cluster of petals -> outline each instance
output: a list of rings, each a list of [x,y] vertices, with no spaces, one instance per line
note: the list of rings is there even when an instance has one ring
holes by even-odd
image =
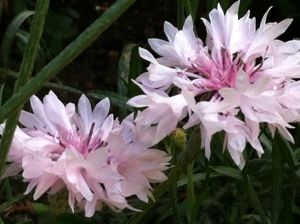
[[[129,104],[138,107],[146,107],[136,119],[143,121],[144,125],[158,123],[158,126],[166,126],[156,135],[165,137],[182,118],[188,119],[183,128],[199,126],[201,131],[202,145],[208,158],[211,152],[210,144],[213,135],[221,130],[225,132],[225,144],[234,161],[240,168],[244,168],[245,162],[242,154],[248,141],[260,156],[264,151],[259,139],[261,123],[266,124],[273,135],[276,129],[287,139],[293,143],[293,138],[287,129],[292,127],[289,123],[299,121],[300,95],[300,40],[293,40],[285,42],[278,40],[278,36],[285,32],[293,20],[287,19],[277,23],[266,23],[268,10],[263,17],[258,28],[256,26],[256,19],[250,17],[249,11],[242,17],[238,16],[240,1],[236,1],[225,13],[220,5],[209,13],[209,20],[202,19],[206,28],[207,36],[205,43],[195,35],[192,17],[188,16],[181,31],[166,21],[163,27],[168,41],[157,39],[148,39],[152,50],[160,56],[156,59],[148,50],[140,48],[139,52],[142,58],[150,62],[147,72],[140,75],[136,81],[145,93],[130,99]],[[148,119],[150,113],[156,118],[154,120]],[[171,117],[175,117],[172,122],[166,122]]]
[[[99,102],[93,110],[89,101],[83,94],[79,100],[77,110],[74,103],[63,104],[54,93],[50,92],[41,102],[36,96],[32,96],[30,100],[33,113],[22,111],[20,118],[21,127],[17,127],[8,157],[9,166],[3,177],[14,175],[22,171],[23,180],[29,183],[25,194],[34,190],[34,199],[38,199],[46,192],[54,194],[64,189],[68,190],[68,202],[72,210],[84,210],[87,217],[92,216],[96,210],[101,210],[104,203],[114,210],[120,210],[126,208],[136,210],[127,203],[127,198],[134,195],[146,203],[151,196],[151,183],[163,182],[167,178],[163,172],[167,167],[170,158],[165,152],[152,148],[150,139],[156,127],[137,125],[133,122],[133,115],[128,116],[121,123],[109,113],[110,104],[107,98]],[[0,130],[2,134],[6,124],[2,124]]]

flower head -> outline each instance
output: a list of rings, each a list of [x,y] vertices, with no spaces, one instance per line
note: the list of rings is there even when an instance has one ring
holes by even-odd
[[[162,173],[167,167],[170,157],[162,151],[154,149],[149,149],[152,145],[147,138],[141,136],[148,136],[155,132],[152,127],[142,126],[137,127],[133,122],[132,115],[125,119],[121,124],[109,114],[110,103],[107,98],[99,102],[93,110],[89,101],[84,95],[79,99],[77,110],[74,104],[70,103],[65,106],[52,91],[41,101],[35,96],[31,96],[31,105],[33,113],[22,111],[20,121],[24,127],[16,129],[8,159],[11,164],[6,171],[4,176],[14,175],[23,170],[22,174],[24,181],[29,183],[25,194],[30,192],[34,189],[34,200],[38,198],[47,191],[53,195],[65,187],[68,191],[69,197],[68,201],[72,210],[82,208],[88,217],[92,216],[96,210],[101,210],[104,202],[113,209],[120,210],[126,208],[135,209],[127,203],[127,197],[135,195],[143,201],[147,201],[148,197],[152,197],[150,183],[163,182],[167,177]],[[1,134],[5,125],[1,124]]]
[[[293,20],[287,19],[278,23],[267,23],[266,20],[269,10],[265,13],[258,29],[256,25],[256,18],[250,18],[249,10],[242,18],[238,16],[240,1],[236,1],[225,13],[220,5],[209,13],[209,20],[202,19],[207,31],[207,36],[205,44],[200,40],[194,32],[192,19],[189,15],[181,31],[166,22],[165,31],[168,41],[156,39],[150,39],[149,44],[160,57],[156,59],[146,49],[140,49],[140,56],[149,61],[148,71],[136,79],[146,95],[138,96],[130,100],[129,104],[138,107],[148,107],[139,116],[139,120],[150,123],[165,123],[166,117],[176,113],[175,124],[187,117],[189,121],[183,126],[187,128],[197,125],[201,128],[202,144],[206,151],[206,157],[210,156],[210,144],[212,137],[216,132],[225,131],[226,135],[226,145],[233,159],[241,169],[244,164],[242,154],[247,140],[256,150],[260,156],[263,151],[262,147],[257,139],[260,133],[260,123],[266,123],[273,134],[276,129],[288,140],[293,141],[293,137],[289,133],[287,129],[293,127],[288,123],[299,120],[299,104],[293,105],[287,102],[298,102],[299,98],[298,89],[300,83],[294,79],[299,79],[300,53],[300,41],[296,40],[285,42],[275,39],[285,31]],[[169,94],[158,102],[155,95],[156,91],[176,93],[171,96]],[[160,121],[149,119],[149,114],[161,115]],[[171,121],[165,129],[170,134],[175,125]],[[148,104],[144,103],[136,99],[147,99]],[[176,103],[170,100],[177,98]],[[182,107],[177,107],[173,105],[182,105]],[[162,111],[169,111],[163,114]]]

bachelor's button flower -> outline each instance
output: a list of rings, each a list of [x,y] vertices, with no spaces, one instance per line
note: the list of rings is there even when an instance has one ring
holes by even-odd
[[[290,122],[299,121],[300,115],[299,104],[288,102],[299,102],[299,82],[295,80],[300,77],[300,40],[294,40],[286,42],[275,39],[285,31],[293,20],[287,19],[277,23],[266,23],[269,9],[263,17],[258,28],[256,26],[256,18],[250,18],[249,10],[242,18],[238,16],[240,1],[236,1],[225,13],[219,5],[209,13],[209,20],[203,19],[207,32],[207,37],[205,43],[198,39],[190,16],[186,20],[183,29],[179,30],[168,23],[165,23],[165,32],[169,42],[150,38],[149,43],[155,52],[160,55],[156,60],[147,50],[140,49],[140,56],[149,61],[148,71],[136,79],[146,95],[141,95],[128,102],[135,107],[148,107],[139,115],[139,120],[146,124],[164,124],[170,114],[176,114],[175,124],[187,117],[188,121],[184,127],[188,128],[199,124],[201,131],[202,145],[206,150],[206,156],[210,157],[210,144],[212,137],[216,132],[225,131],[226,137],[226,144],[234,160],[241,169],[244,165],[242,154],[246,139],[256,150],[260,156],[263,151],[258,139],[260,132],[260,124],[265,122],[273,135],[276,129],[287,139],[293,142],[293,138],[287,128],[292,128]],[[156,95],[151,94],[157,91],[164,91],[173,94],[168,97],[164,97],[164,102],[157,100]],[[171,133],[174,123],[170,123],[164,134],[166,135]],[[147,99],[147,103],[143,103],[140,99]],[[170,103],[171,98],[179,101]],[[173,106],[181,104],[185,107],[179,107]],[[151,119],[152,116],[159,119]]]
[[[121,124],[109,114],[110,103],[108,99],[101,100],[92,110],[90,102],[84,95],[79,99],[77,110],[74,104],[70,103],[65,106],[52,91],[41,101],[35,96],[31,96],[31,105],[33,113],[22,111],[20,121],[24,127],[17,127],[8,157],[9,166],[3,177],[15,175],[21,171],[25,182],[29,182],[25,194],[34,191],[33,198],[37,199],[46,192],[53,195],[63,189],[68,189],[68,201],[72,211],[83,209],[88,217],[92,216],[96,210],[101,210],[104,203],[114,210],[120,210],[126,208],[137,210],[127,203],[127,197],[135,195],[143,201],[147,201],[148,197],[152,197],[150,183],[164,181],[167,177],[162,173],[167,167],[170,157],[162,151],[154,149],[148,149],[153,145],[149,142],[149,137],[145,138],[140,135],[150,136],[156,131],[151,127],[143,127],[134,125],[132,116],[127,118]],[[5,124],[2,124],[0,130],[2,135]]]

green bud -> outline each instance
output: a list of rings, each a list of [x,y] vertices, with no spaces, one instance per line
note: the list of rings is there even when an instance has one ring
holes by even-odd
[[[186,141],[187,139],[186,134],[184,130],[180,128],[176,128],[171,134],[170,136],[172,144],[176,146],[178,148],[182,150],[186,147]]]

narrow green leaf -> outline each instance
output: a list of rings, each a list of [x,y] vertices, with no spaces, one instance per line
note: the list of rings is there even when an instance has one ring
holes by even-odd
[[[300,160],[300,148],[296,148],[294,151],[294,156],[296,160],[296,162],[299,162]]]
[[[132,80],[135,80],[141,73],[142,62],[140,57],[138,51],[139,46],[136,44],[129,44],[124,47],[122,52],[121,55],[118,68],[118,79],[117,83],[118,89],[118,94],[130,98],[134,96],[138,95],[142,92],[141,91],[138,86],[134,84]],[[125,117],[128,114],[127,111],[120,108],[120,113],[121,117]]]
[[[177,28],[180,29],[182,28],[185,20],[185,0],[177,0]]]
[[[191,14],[193,19],[197,18],[198,17],[197,14],[199,11],[199,7],[200,3],[203,3],[199,0],[188,0],[190,7],[189,14]]]
[[[45,65],[46,56],[45,53],[39,43],[38,48],[38,57],[36,59],[35,65],[35,69],[36,71],[40,71]],[[29,33],[22,30],[19,30],[16,35],[22,42],[24,45],[25,46],[27,45],[29,37]]]
[[[193,214],[194,210],[195,202],[194,182],[193,175],[193,170],[194,162],[191,162],[191,163],[187,165],[187,175],[188,179],[187,188],[187,218],[189,223],[195,223],[196,219],[195,215]]]
[[[285,196],[283,198],[283,209],[281,213],[280,222],[278,223],[293,223],[292,221],[293,211],[292,207],[296,192],[295,187],[292,185],[291,184],[285,192]]]
[[[212,1],[207,1],[207,12],[210,12],[214,7],[215,9],[219,1],[217,0],[210,0]]]
[[[288,165],[294,172],[298,170],[296,163],[297,163],[297,159],[292,148],[291,147],[289,142],[281,136],[279,135],[277,139],[275,135],[274,141],[276,138],[278,146],[282,152],[283,153],[281,153],[285,160],[285,161]]]
[[[262,206],[260,202],[254,189],[250,179],[248,175],[246,174],[244,175],[243,176],[243,180],[245,185],[246,191],[250,200],[254,207],[254,208],[258,213],[260,217],[262,223],[264,224],[268,224],[270,223],[267,218]]]
[[[207,175],[206,173],[196,173],[198,174],[194,174],[193,177],[194,182],[201,181],[201,180],[205,180]],[[186,185],[188,181],[188,178],[185,178],[178,180],[177,185],[177,187],[180,187]],[[223,176],[223,174],[215,173],[210,173],[209,178],[217,178]]]
[[[270,151],[272,150],[272,143],[268,137],[263,133],[262,133],[259,138],[260,142]]]
[[[34,11],[24,11],[16,16],[12,21],[8,27],[4,35],[2,42],[2,51],[4,67],[7,68],[8,66],[9,60],[9,56],[11,52],[12,46],[13,41],[19,29],[19,28],[27,18],[34,14]]]
[[[102,16],[98,19],[88,28],[47,65],[33,78],[23,87],[10,98],[4,105],[0,107],[0,122],[3,122],[7,117],[10,114],[21,104],[27,101],[30,97],[32,95],[42,88],[45,83],[51,79],[60,71],[65,67],[85,49],[95,40],[99,37],[101,33],[105,31],[108,27],[128,9],[136,0],[124,0],[120,1],[117,1],[108,9],[104,12]]]
[[[192,8],[191,1],[190,0],[186,0],[185,3],[186,15],[188,15],[186,16],[191,15],[194,20],[193,14],[193,10]]]
[[[242,178],[241,171],[239,169],[235,168],[228,167],[222,166],[214,166],[210,168],[212,169],[218,173],[231,177],[235,179],[241,180]]]
[[[298,215],[299,217],[300,215],[300,207],[296,206],[298,205],[293,204],[292,207],[293,213]]]
[[[139,94],[140,92],[139,88],[131,81],[135,80],[141,73],[142,62],[138,52],[139,46],[136,44],[129,44],[124,47],[120,57],[118,73],[119,77],[118,78],[118,93],[119,93],[130,98]]]
[[[243,0],[243,1],[240,5],[239,12],[240,16],[246,15],[244,14],[249,10],[251,3],[252,5],[253,0]]]
[[[4,84],[2,84],[0,88],[0,107],[2,104],[2,100],[4,88]]]
[[[140,88],[135,84],[131,81],[134,80],[141,74],[142,68],[142,61],[138,51],[139,47],[138,45],[134,45],[132,48],[131,54],[130,65],[128,83],[128,97],[130,98],[140,94],[141,92]]]
[[[259,215],[252,214],[248,214],[244,216],[243,215],[242,220],[252,220],[250,219],[257,221],[255,222],[259,222],[260,224],[261,220],[261,219]],[[252,221],[251,223],[253,223]]]
[[[281,135],[276,132],[272,144],[272,196],[271,217],[271,223],[274,224],[279,224],[279,217],[281,213],[282,209],[282,196],[283,176],[283,167],[282,154],[281,150],[285,150],[280,147],[279,142],[283,141]]]

